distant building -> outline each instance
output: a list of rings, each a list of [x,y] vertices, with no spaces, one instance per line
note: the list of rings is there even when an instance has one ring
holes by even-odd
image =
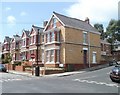
[[[120,60],[120,41],[115,41],[114,45],[113,46],[113,56],[116,60]]]
[[[120,0],[118,3],[118,18],[120,21]]]

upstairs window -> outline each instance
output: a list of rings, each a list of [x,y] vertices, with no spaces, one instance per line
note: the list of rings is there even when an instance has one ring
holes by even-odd
[[[53,18],[53,27],[57,27],[56,26],[57,19],[55,18]]]
[[[42,42],[44,42],[44,35],[42,35]]]
[[[26,41],[27,40],[23,39],[23,46],[25,46]]]
[[[50,33],[48,33],[47,36],[47,42],[50,42]]]
[[[83,43],[85,43],[86,45],[87,41],[87,32],[83,32]]]
[[[51,34],[51,42],[55,40],[55,35],[53,31]]]

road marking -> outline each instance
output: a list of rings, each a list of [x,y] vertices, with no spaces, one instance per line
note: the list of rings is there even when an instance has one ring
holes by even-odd
[[[80,79],[88,79],[98,77],[96,76],[89,76],[91,77],[86,77]]]
[[[108,83],[102,82],[92,81],[81,79],[74,79],[73,81],[81,82],[84,83],[84,82],[87,83],[92,84],[105,85],[111,87],[118,87],[116,88],[120,87],[118,84],[112,83]]]

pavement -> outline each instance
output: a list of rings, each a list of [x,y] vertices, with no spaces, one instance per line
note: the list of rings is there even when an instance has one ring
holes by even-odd
[[[85,72],[92,71],[100,69],[107,67],[109,67],[109,64],[103,64],[105,65],[101,65],[97,66],[84,69],[82,69],[78,71],[67,72],[55,74],[45,75],[41,75],[41,73],[39,77],[47,77],[50,76],[48,77],[53,76],[61,77],[64,76],[68,76],[76,74],[84,73]],[[32,73],[22,72],[11,70],[9,70],[8,73],[16,74],[26,76],[37,77],[37,76],[30,74]]]

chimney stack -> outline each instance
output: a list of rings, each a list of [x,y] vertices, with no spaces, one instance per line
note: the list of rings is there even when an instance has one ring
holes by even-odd
[[[90,22],[89,18],[87,17],[86,16],[85,22],[89,24]]]

